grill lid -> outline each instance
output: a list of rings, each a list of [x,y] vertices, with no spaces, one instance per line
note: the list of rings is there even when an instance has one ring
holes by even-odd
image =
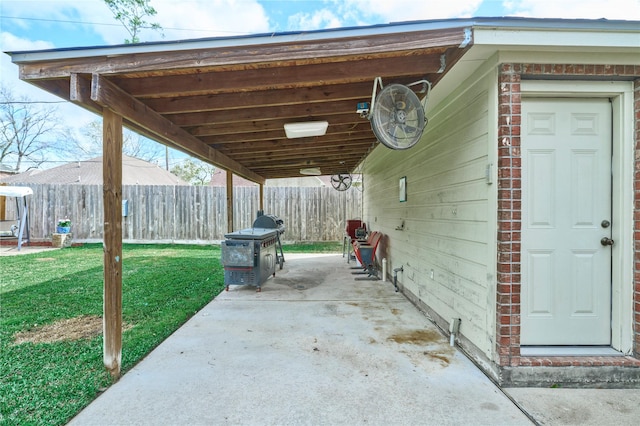
[[[285,228],[283,220],[274,215],[264,214],[263,215],[259,215],[253,223],[253,227],[257,228],[276,229],[280,234],[284,233]]]

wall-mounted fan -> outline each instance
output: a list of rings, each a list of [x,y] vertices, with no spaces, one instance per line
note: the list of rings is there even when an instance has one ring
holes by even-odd
[[[344,191],[350,188],[352,184],[352,178],[351,174],[345,173],[347,174],[339,174],[331,176],[331,183],[333,188],[339,191]]]
[[[427,124],[427,120],[425,112],[431,85],[427,80],[421,80],[408,85],[394,84],[383,87],[381,77],[377,77],[374,82],[371,106],[367,116],[371,123],[372,129],[377,139],[386,146],[395,150],[402,150],[410,148],[418,142]],[[420,93],[426,93],[421,101],[417,95],[410,87],[421,83],[424,87]],[[382,90],[376,95],[378,84]]]

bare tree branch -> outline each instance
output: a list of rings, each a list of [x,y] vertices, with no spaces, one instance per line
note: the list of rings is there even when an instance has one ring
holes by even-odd
[[[47,152],[56,144],[61,135],[61,125],[55,109],[51,107],[42,107],[25,97],[16,98],[10,88],[3,86],[0,89],[0,162],[13,167],[15,171],[20,171],[23,162],[27,160],[37,166],[45,161]]]
[[[70,138],[66,146],[65,154],[75,159],[86,159],[96,157],[102,155],[102,124],[101,120],[94,120],[80,129],[81,133],[81,137]],[[128,129],[124,129],[123,134],[123,154],[153,163],[159,164],[161,159],[165,157],[165,147],[158,143],[142,136]]]

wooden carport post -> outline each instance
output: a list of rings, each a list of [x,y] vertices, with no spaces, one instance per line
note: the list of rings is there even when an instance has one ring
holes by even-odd
[[[104,274],[103,315],[104,365],[114,378],[119,378],[121,365],[122,339],[122,146],[123,142],[122,117],[108,108],[104,108],[103,113],[103,191],[104,213],[103,243],[104,247]]]
[[[262,211],[264,210],[264,185],[265,184],[261,183],[259,185],[259,210]]]
[[[228,225],[227,228],[229,233],[233,231],[234,209],[233,190],[233,175],[232,171],[228,170],[226,172],[226,187],[227,221]]]

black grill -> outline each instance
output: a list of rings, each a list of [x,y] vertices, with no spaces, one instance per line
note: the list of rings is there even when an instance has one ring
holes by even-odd
[[[274,215],[266,214],[259,210],[257,217],[253,223],[253,228],[276,229],[279,235],[285,233],[285,228],[283,220]]]
[[[277,262],[277,231],[272,229],[250,228],[230,233],[225,235],[226,240],[221,243],[221,260],[224,267],[224,274],[226,289],[228,290],[230,285],[254,285],[260,290],[262,285],[271,275],[275,276],[275,266]]]
[[[257,213],[257,217],[253,223],[253,228],[274,229],[277,231],[276,260],[277,264],[279,265],[279,269],[282,269],[285,262],[280,237],[285,231],[284,221],[275,215],[265,214],[263,210],[259,210]]]

